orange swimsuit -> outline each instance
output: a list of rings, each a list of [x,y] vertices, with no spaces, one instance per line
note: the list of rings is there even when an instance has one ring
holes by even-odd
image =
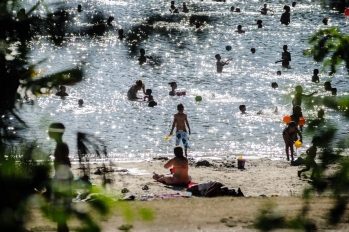
[[[188,165],[184,165],[182,166],[173,166],[171,172],[174,173],[176,169],[180,168],[184,169],[188,169]]]

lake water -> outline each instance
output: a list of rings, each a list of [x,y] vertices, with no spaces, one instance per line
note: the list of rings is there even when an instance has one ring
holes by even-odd
[[[170,1],[149,0],[145,1],[113,0],[103,0],[77,1],[69,0],[60,5],[49,5],[57,1],[46,1],[49,11],[64,5],[73,14],[74,20],[68,25],[77,28],[86,26],[85,22],[97,13],[103,13],[107,19],[111,15],[115,17],[113,24],[104,36],[91,38],[77,35],[67,35],[67,41],[62,48],[53,46],[42,37],[33,44],[30,59],[34,62],[47,59],[38,69],[45,74],[78,66],[84,70],[84,80],[76,85],[67,87],[68,96],[64,101],[53,94],[36,98],[34,106],[25,105],[21,111],[24,119],[30,127],[28,134],[42,141],[51,151],[55,144],[51,141],[47,141],[47,128],[50,123],[58,121],[64,123],[67,129],[63,139],[70,145],[71,155],[76,154],[76,132],[81,131],[95,135],[106,143],[110,156],[120,160],[140,160],[163,154],[171,154],[175,143],[174,135],[166,142],[163,137],[169,133],[177,104],[183,103],[188,117],[192,132],[189,153],[189,157],[208,156],[221,157],[235,155],[278,158],[285,157],[282,131],[285,125],[282,121],[283,116],[291,113],[291,99],[296,85],[302,85],[305,94],[318,90],[316,98],[329,97],[332,93],[324,91],[323,85],[324,81],[332,81],[332,86],[338,89],[337,98],[348,94],[348,82],[346,70],[342,67],[332,78],[324,72],[320,73],[320,83],[316,84],[311,82],[312,71],[316,68],[321,69],[321,65],[310,58],[303,56],[303,50],[309,47],[306,40],[317,30],[331,26],[336,26],[343,32],[348,32],[349,24],[342,14],[332,10],[324,3],[316,1],[302,1],[297,3],[296,7],[291,7],[291,22],[289,26],[280,25],[279,20],[285,4],[291,5],[291,1],[268,1],[268,7],[275,11],[275,15],[261,15],[258,11],[263,5],[264,1],[229,1],[225,3],[210,1],[187,1],[190,13],[170,14]],[[143,79],[146,88],[151,88],[158,106],[151,108],[145,103],[129,101],[126,96],[128,89],[139,78]],[[161,19],[153,25],[153,31],[139,42],[135,50],[131,49],[127,39],[122,41],[118,39],[118,28],[124,28],[126,37],[133,30],[153,18]],[[340,125],[340,133],[347,133],[348,123],[343,117],[329,109],[324,109],[327,122]],[[282,47],[286,43],[292,56],[291,69],[283,69],[280,64],[273,63],[281,58]],[[306,119],[314,118],[321,105],[305,108],[314,98],[303,98],[303,114]],[[225,67],[222,74],[216,74],[215,56],[218,52],[224,59],[233,58],[232,62]],[[185,89],[188,95],[169,97],[169,81],[176,81],[180,89]],[[154,59],[143,65],[138,65],[139,48],[144,48]],[[189,17],[194,15],[206,17],[207,21],[198,31],[190,22]],[[311,137],[305,126],[302,152],[310,145]],[[242,104],[246,104],[248,115],[241,115],[238,107]],[[238,34],[234,32],[240,23],[246,34]],[[240,7],[241,13],[229,12],[231,6]],[[263,28],[257,29],[256,19],[263,19]],[[329,26],[323,26],[322,17],[330,18]],[[75,11],[78,4],[82,4],[84,12],[79,13]],[[80,98],[84,99],[84,107],[79,108],[77,103]],[[279,88],[275,89],[271,88],[271,82],[278,82]],[[204,99],[200,102],[194,101],[198,94]],[[255,55],[250,52],[251,46],[257,49]],[[232,45],[232,51],[225,50],[226,45]],[[263,110],[264,115],[255,115],[258,110]],[[279,110],[277,114],[272,113],[276,105]],[[275,75],[278,70],[283,71],[281,76]],[[36,2],[27,0],[28,6]],[[176,1],[176,6],[181,6],[181,2]]]

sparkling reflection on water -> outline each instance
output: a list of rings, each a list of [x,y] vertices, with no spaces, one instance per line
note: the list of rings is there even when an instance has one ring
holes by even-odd
[[[61,121],[68,127],[64,139],[69,143],[72,154],[76,153],[75,145],[76,132],[81,131],[93,134],[104,140],[108,147],[110,154],[121,159],[137,159],[150,157],[156,154],[171,153],[174,145],[174,137],[165,142],[164,136],[169,133],[173,115],[176,111],[176,104],[184,103],[192,130],[190,156],[236,154],[280,157],[284,152],[284,145],[281,133],[284,126],[282,119],[283,115],[290,114],[292,94],[297,83],[302,85],[305,93],[318,90],[318,98],[331,96],[323,90],[323,82],[330,81],[338,89],[338,97],[346,95],[348,83],[343,66],[333,80],[325,73],[321,73],[319,85],[312,83],[311,78],[313,69],[322,67],[311,59],[303,56],[303,50],[308,47],[307,42],[308,37],[319,29],[327,27],[321,23],[323,17],[330,17],[330,25],[339,27],[342,32],[348,31],[348,23],[341,14],[331,10],[328,6],[316,2],[304,1],[291,10],[291,26],[281,26],[279,20],[284,3],[271,2],[267,6],[275,11],[274,15],[261,15],[256,11],[263,6],[264,1],[231,1],[224,3],[209,1],[188,1],[190,14],[173,15],[169,13],[169,1],[95,1],[82,2],[84,11],[78,14],[75,10],[79,1],[67,1],[62,4],[75,16],[73,21],[69,26],[77,28],[82,27],[87,19],[99,12],[103,12],[106,18],[111,15],[115,17],[114,26],[109,28],[106,36],[91,38],[68,34],[67,42],[63,48],[54,47],[42,37],[33,46],[31,58],[34,63],[47,57],[47,61],[38,68],[46,74],[64,69],[79,66],[85,71],[83,82],[68,88],[69,97],[63,100],[53,95],[43,96],[37,99],[35,107],[27,106],[23,108],[25,121],[31,126],[30,134],[40,139],[47,139],[46,131],[49,124],[55,121]],[[129,88],[138,77],[142,79],[147,88],[151,88],[158,106],[150,109],[146,103],[128,101],[125,96]],[[153,24],[153,31],[142,39],[133,51],[126,40],[119,41],[117,29],[124,28],[126,34],[155,18],[162,19]],[[282,69],[280,65],[273,64],[281,57],[282,47],[286,43],[292,55],[291,69]],[[172,80],[177,81],[179,88],[185,89],[188,94],[184,97],[169,97],[168,93],[170,89],[167,83]],[[214,55],[220,53],[223,59],[233,58],[232,64],[225,66],[223,74],[217,74]],[[345,128],[347,124],[344,119],[327,109],[326,119]],[[191,24],[189,18],[192,14],[206,17],[206,21],[199,31]],[[144,48],[147,54],[152,56],[153,60],[141,66],[138,64],[139,48]],[[302,111],[306,118],[314,118],[320,105]],[[239,104],[245,104],[249,113],[241,116],[238,108]],[[239,35],[234,32],[239,23],[247,33]],[[241,8],[242,13],[233,13],[229,11],[231,5]],[[85,107],[79,108],[77,102],[80,97],[84,99]],[[258,30],[256,19],[262,19],[264,27]],[[304,139],[305,146],[309,145],[311,137],[305,134]],[[279,88],[275,90],[270,86],[273,81],[278,82]],[[202,96],[203,102],[194,102],[197,95]],[[303,99],[303,105],[307,105],[313,98]],[[256,47],[256,54],[251,54],[250,47]],[[280,111],[276,114],[272,112],[276,105]],[[225,49],[226,44],[232,46],[231,52]],[[264,115],[255,115],[258,110],[263,110]],[[56,4],[48,8],[52,10],[60,6]],[[283,71],[281,76],[276,75],[277,70]],[[45,1],[49,4],[55,1]]]

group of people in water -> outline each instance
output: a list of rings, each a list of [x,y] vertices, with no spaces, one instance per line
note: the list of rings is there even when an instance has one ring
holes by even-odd
[[[190,180],[188,173],[188,167],[187,150],[189,147],[189,136],[191,132],[187,116],[184,112],[184,105],[178,104],[177,108],[178,112],[174,114],[172,127],[169,135],[172,135],[176,128],[176,145],[174,152],[175,157],[168,161],[164,166],[166,168],[171,168],[171,174],[162,175],[154,173],[153,179],[168,184],[187,184]],[[299,118],[302,117],[301,101],[302,97],[307,97],[312,96],[315,92],[307,95],[303,94],[303,90],[301,86],[296,86],[296,91],[295,96],[292,102],[292,113],[291,117],[292,121],[288,123],[282,134],[285,142],[285,150],[287,159],[294,163],[294,143],[299,137],[302,142],[302,132],[303,126],[298,125]],[[151,89],[146,89],[143,81],[139,79],[128,89],[127,96],[129,100],[140,100],[147,101],[149,107],[153,107],[157,105]],[[283,67],[290,68],[291,56],[287,45],[284,45],[280,60],[274,63],[281,63]],[[307,168],[298,172],[298,175],[304,171],[309,170],[309,166],[314,166],[314,161],[316,154],[316,147],[313,146],[307,150],[310,158],[303,162],[310,163]],[[217,73],[222,73],[224,66],[229,64],[232,60],[231,58],[221,62],[221,54],[215,54]],[[186,91],[177,91],[177,84],[174,80],[168,83],[171,89],[168,94],[171,96],[176,96],[186,95]],[[285,10],[280,19],[281,24],[290,25],[290,6],[285,5],[283,9]],[[142,47],[140,50],[140,56],[138,60],[141,65],[145,63],[153,57],[145,55],[145,51]],[[268,4],[264,4],[264,6],[259,10],[262,15],[266,15],[270,12],[275,13],[272,9],[268,8]],[[337,89],[332,87],[330,82],[326,82],[324,86],[326,91],[331,91],[334,96],[337,92]],[[62,97],[68,96],[65,86],[61,86],[60,91],[55,94]],[[315,69],[311,80],[316,83],[320,81],[318,76],[319,72],[318,69]],[[179,13],[179,9],[175,6],[175,2],[171,0],[170,13]],[[186,2],[183,2],[182,13],[188,13],[189,11]],[[246,106],[241,104],[239,108],[242,114],[246,114]],[[239,24],[236,31],[240,34],[246,33]],[[123,29],[118,30],[120,40],[124,39]],[[263,21],[259,19],[257,20],[258,29],[263,27]],[[229,9],[233,12],[241,12],[240,8],[236,8],[233,6]],[[107,21],[108,26],[113,21],[114,17],[109,17]],[[53,128],[50,130],[54,132],[65,130],[60,128],[58,129]],[[137,93],[142,90],[144,97],[138,97]],[[78,99],[79,106],[83,106],[83,99]],[[276,82],[272,82],[272,87],[277,88],[278,86]],[[324,18],[323,23],[327,26],[328,18]],[[256,51],[256,48],[250,48],[253,55]],[[82,12],[82,6],[79,5],[77,11]],[[281,70],[276,73],[281,76]],[[291,4],[295,8],[295,2]],[[278,109],[276,107],[274,111],[276,113]],[[256,113],[261,114],[262,110]]]

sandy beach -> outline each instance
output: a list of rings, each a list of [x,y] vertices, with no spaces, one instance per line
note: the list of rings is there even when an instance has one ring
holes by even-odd
[[[211,198],[197,197],[169,199],[153,199],[154,195],[171,194],[189,195],[185,188],[169,186],[156,182],[152,178],[152,172],[163,173],[170,172],[162,167],[166,160],[161,160],[127,163],[114,163],[106,166],[114,171],[108,173],[107,177],[110,181],[105,190],[105,194],[115,199],[131,195],[135,196],[135,200],[123,202],[136,212],[140,209],[145,208],[151,209],[154,213],[154,218],[148,222],[143,222],[135,213],[134,220],[129,221],[121,217],[120,211],[115,210],[110,217],[100,219],[102,231],[120,231],[122,225],[132,225],[132,231],[254,231],[254,224],[261,209],[268,204],[274,205],[277,212],[288,217],[294,216],[302,210],[302,203],[301,195],[304,188],[309,186],[309,179],[310,173],[306,173],[301,178],[297,178],[297,170],[302,167],[291,167],[287,161],[274,161],[267,159],[246,160],[245,169],[238,169],[236,161],[228,162],[221,160],[216,161],[200,162],[210,166],[198,166],[199,162],[191,162],[189,172],[195,182],[202,183],[214,180],[219,181],[231,189],[240,188],[246,197],[217,197]],[[311,218],[315,218],[317,226],[325,230],[347,230],[346,225],[342,224],[333,228],[329,228],[325,225],[326,213],[331,206],[332,199],[328,197],[316,197],[312,200],[309,214]],[[27,222],[27,228],[33,231],[55,231],[55,225],[43,217],[37,208],[32,209],[36,219]],[[102,185],[102,175],[91,174],[91,181],[98,186]],[[95,172],[102,164],[91,164],[91,173]],[[73,219],[69,224],[73,231],[79,224]],[[80,170],[78,165],[71,167],[77,177]],[[140,201],[141,197],[150,198],[150,201]],[[130,192],[124,193],[120,191],[125,188]],[[146,185],[150,188],[147,190],[141,189]]]

